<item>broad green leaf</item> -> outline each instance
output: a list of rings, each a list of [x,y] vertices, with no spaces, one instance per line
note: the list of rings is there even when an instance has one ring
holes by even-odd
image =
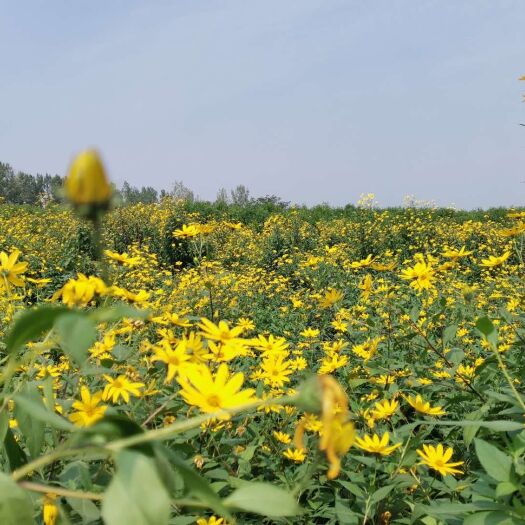
[[[444,327],[442,341],[443,339],[443,346],[445,346],[451,341],[455,338],[458,327],[457,325],[450,325],[445,328]]]
[[[84,499],[71,498],[67,498],[68,503],[76,513],[80,515],[82,519],[82,523],[86,525],[90,523],[94,522],[100,519],[100,511],[96,505],[92,501]]]
[[[124,303],[109,307],[99,308],[89,313],[89,317],[97,323],[117,321],[124,318],[139,319],[144,319],[151,313],[146,310],[139,310]]]
[[[370,501],[373,503],[377,503],[381,501],[386,498],[389,494],[395,487],[397,485],[388,485],[381,487],[374,492],[371,496]]]
[[[63,315],[70,312],[69,308],[58,306],[43,305],[34,309],[26,311],[17,317],[6,339],[6,352],[11,353],[15,352],[28,342],[37,339],[52,328],[58,318]]]
[[[34,459],[40,454],[44,441],[45,428],[44,424],[41,420],[34,417],[33,411],[26,410],[29,403],[33,409],[39,405],[42,411],[47,411],[43,403],[42,398],[35,384],[32,383],[25,386],[17,397],[23,398],[28,401],[19,405],[15,400],[15,409],[14,414],[18,423],[18,427],[22,434],[25,442],[33,459]]]
[[[154,460],[138,452],[125,450],[117,455],[117,471],[104,495],[102,506],[102,515],[105,525],[167,525],[170,517],[170,498],[158,474]]]
[[[476,327],[492,346],[495,348],[497,347],[498,337],[497,331],[491,320],[486,316],[481,318],[476,321]]]
[[[8,475],[0,472],[0,523],[3,525],[33,525],[33,506],[31,501],[26,492],[15,483]]]
[[[10,417],[8,412],[5,408],[0,414],[0,442],[3,442],[5,438],[7,431],[9,428],[9,421]]]
[[[94,321],[90,319],[87,315],[79,312],[71,312],[60,317],[55,324],[56,330],[60,338],[63,351],[75,362],[80,366],[86,361],[88,354],[88,350],[95,342],[97,337],[97,333]]]
[[[266,483],[258,482],[251,482],[244,485],[236,490],[223,501],[228,507],[265,516],[272,517],[294,516],[300,514],[301,510],[292,494],[284,489]]]
[[[190,495],[209,506],[214,512],[231,520],[231,515],[216,492],[211,487],[209,483],[192,468],[188,465],[172,451],[168,449],[164,449],[169,458],[170,462],[174,465],[181,477],[183,478],[185,487]]]
[[[23,465],[27,463],[27,457],[25,453],[21,448],[17,442],[13,434],[12,430],[8,427],[4,440],[4,445],[9,464],[10,470],[13,471],[19,468]]]
[[[15,407],[18,407],[22,410],[29,416],[40,422],[46,423],[55,428],[60,430],[71,431],[75,429],[73,424],[61,416],[47,408],[42,401],[37,390],[38,399],[34,394],[30,395],[26,392],[22,392],[14,397]]]
[[[477,456],[484,470],[493,478],[498,481],[511,481],[512,465],[512,459],[499,449],[493,445],[481,439],[475,439],[474,442]]]
[[[467,516],[463,522],[464,525],[519,525],[523,521],[516,521],[510,516],[506,512],[500,511],[487,511],[485,512],[478,512]]]
[[[519,489],[519,488],[515,483],[508,481],[503,481],[498,484],[496,488],[496,497],[499,498],[507,496],[513,493]]]
[[[515,421],[505,420],[490,421],[476,420],[446,421],[441,421],[434,420],[430,421],[421,421],[415,422],[419,425],[448,426],[468,427],[475,426],[486,428],[498,432],[507,432],[519,430],[524,430],[525,426],[521,423]]]

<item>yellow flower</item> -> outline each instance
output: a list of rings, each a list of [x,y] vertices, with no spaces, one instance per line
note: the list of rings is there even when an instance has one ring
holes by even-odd
[[[261,378],[263,379],[264,383],[272,387],[281,387],[286,383],[290,381],[289,377],[293,372],[290,361],[286,359],[286,354],[271,354],[264,359],[260,367],[261,371]]]
[[[419,291],[432,288],[435,278],[435,272],[430,265],[423,261],[418,261],[413,267],[403,270],[400,276],[402,279],[410,281],[410,286],[416,290]]]
[[[386,399],[375,403],[374,408],[371,413],[374,419],[387,419],[391,417],[397,410],[399,406],[398,402],[394,400],[390,401]]]
[[[141,396],[140,388],[145,387],[144,383],[129,381],[125,375],[120,375],[114,379],[109,376],[104,374],[103,376],[108,383],[104,388],[102,398],[106,401],[111,399],[114,404],[119,400],[120,396],[127,404],[130,399],[130,394],[137,397]]]
[[[73,413],[68,417],[74,424],[80,427],[86,427],[91,425],[103,417],[107,409],[107,405],[98,405],[102,399],[102,392],[98,392],[92,395],[90,394],[89,389],[85,386],[81,386],[81,401],[74,401],[71,407],[77,411]]]
[[[130,257],[127,253],[119,254],[118,252],[114,252],[109,250],[105,250],[104,253],[107,257],[117,262],[124,264],[125,266],[134,267],[140,263],[140,259],[137,257]]]
[[[324,296],[320,299],[318,303],[321,308],[328,308],[340,301],[343,297],[343,293],[330,287],[325,293]]]
[[[196,524],[199,525],[227,525],[223,518],[218,518],[214,516],[209,517],[208,519],[204,518],[198,518]]]
[[[186,351],[186,343],[182,341],[178,343],[174,350],[168,341],[164,340],[160,340],[160,345],[154,348],[155,357],[154,357],[153,361],[162,361],[168,365],[168,370],[165,382],[168,383],[184,368],[188,366],[188,362],[191,357]]]
[[[57,519],[59,514],[59,509],[55,502],[56,496],[57,495],[49,493],[44,496],[43,513],[43,521],[44,525],[55,525]]]
[[[301,337],[308,338],[312,339],[318,337],[320,333],[320,329],[307,328],[301,332],[300,333]]]
[[[201,323],[197,326],[202,330],[201,334],[209,340],[218,341],[224,344],[227,343],[237,342],[241,338],[237,337],[242,334],[244,330],[242,327],[238,326],[230,329],[228,325],[225,321],[220,321],[218,325],[217,325],[205,318],[201,318]]]
[[[370,295],[372,290],[373,282],[372,278],[370,274],[367,274],[362,280],[358,287],[362,292],[362,297],[367,300]]]
[[[188,367],[183,376],[179,376],[177,380],[181,386],[180,394],[187,404],[199,407],[204,413],[213,413],[225,409],[233,408],[244,405],[255,400],[254,395],[255,391],[251,389],[241,390],[244,379],[244,375],[240,372],[231,376],[227,365],[222,363],[214,376],[206,365]],[[227,418],[228,414],[222,417]]]
[[[401,443],[397,443],[393,445],[388,445],[390,437],[389,433],[385,431],[385,433],[381,438],[378,434],[374,434],[372,437],[366,434],[361,438],[357,437],[355,438],[356,446],[368,452],[385,456],[389,455],[402,445]]]
[[[291,443],[291,438],[288,434],[278,431],[273,431],[273,436],[280,442],[284,444],[288,444]]]
[[[76,279],[69,279],[67,283],[57,292],[53,295],[52,299],[55,300],[61,297],[64,304],[71,306],[85,306],[91,302],[98,295],[105,295],[107,292],[107,288],[102,280],[93,276],[87,277],[83,274],[79,273]]]
[[[366,257],[366,258],[359,261],[355,261],[351,262],[350,267],[354,269],[357,269],[369,266],[371,265],[374,259],[374,258],[371,254]]]
[[[15,286],[24,286],[24,281],[20,276],[27,270],[28,262],[17,262],[20,253],[18,250],[14,250],[8,255],[4,252],[0,252],[0,289],[4,286],[8,289],[9,283]]]
[[[271,354],[282,353],[286,354],[288,350],[289,344],[283,337],[275,337],[271,335],[267,338],[261,335],[255,338],[250,341],[251,346],[256,349],[260,350],[265,354]]]
[[[409,404],[418,412],[429,415],[436,416],[443,415],[446,413],[441,406],[431,407],[430,402],[425,402],[419,394],[414,397],[409,396],[406,398]]]
[[[283,456],[297,463],[301,463],[305,460],[306,456],[306,452],[305,449],[299,448],[288,448],[283,452]]]
[[[67,197],[71,203],[77,206],[84,205],[104,205],[108,203],[111,197],[112,190],[110,186],[101,160],[97,152],[93,150],[88,150],[79,154],[73,161],[70,167],[65,182],[65,192]]]
[[[179,238],[185,238],[194,237],[198,235],[202,232],[200,225],[196,224],[192,224],[190,225],[183,225],[181,229],[178,229],[173,232],[174,237]]]
[[[464,245],[461,249],[457,250],[449,248],[445,249],[442,253],[442,257],[450,258],[454,260],[472,255],[473,251],[467,251]]]
[[[482,259],[482,260],[480,264],[485,267],[490,268],[498,266],[504,264],[506,260],[510,257],[511,253],[510,251],[506,251],[500,256],[490,256],[486,259]]]
[[[453,449],[449,446],[445,452],[443,444],[438,444],[437,447],[430,445],[423,444],[423,450],[419,449],[416,450],[417,454],[423,459],[422,463],[437,471],[442,475],[453,474],[462,474],[462,471],[456,468],[464,463],[463,461],[453,462],[448,463],[453,454]]]

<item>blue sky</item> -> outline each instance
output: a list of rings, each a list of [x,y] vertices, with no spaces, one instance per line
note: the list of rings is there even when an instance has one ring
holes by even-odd
[[[525,127],[525,105],[520,101],[525,85],[516,79],[525,73],[523,24],[525,4],[522,0],[368,0],[180,0],[166,1],[111,0],[29,0],[22,2],[0,1],[0,160],[28,172],[64,173],[73,154],[92,145],[101,151],[114,181],[168,188],[179,179],[203,198],[214,199],[218,188],[245,184],[254,196],[274,194],[297,203],[355,204],[362,192],[375,192],[380,205],[400,204],[405,194],[466,208],[525,204]]]

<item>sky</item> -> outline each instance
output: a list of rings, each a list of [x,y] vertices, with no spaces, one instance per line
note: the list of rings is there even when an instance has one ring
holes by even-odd
[[[525,128],[518,125],[525,120],[525,83],[517,80],[525,73],[524,0],[223,0],[0,0],[0,160],[23,172],[65,174],[72,156],[89,146],[100,150],[112,180],[169,189],[175,181],[181,181],[203,199],[214,199],[219,188],[245,184],[253,196],[276,195],[293,203],[343,205],[357,202],[361,193],[374,192],[380,205],[400,205],[405,195],[463,208],[525,204]]]

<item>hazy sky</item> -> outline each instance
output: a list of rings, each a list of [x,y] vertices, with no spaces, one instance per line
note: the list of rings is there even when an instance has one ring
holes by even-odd
[[[516,79],[525,73],[525,1],[521,0],[89,0],[0,0],[0,159],[21,171],[64,174],[73,153],[92,145],[101,151],[114,181],[162,188],[180,179],[203,198],[214,199],[218,188],[245,184],[254,196],[274,194],[297,203],[355,203],[362,192],[375,192],[381,205],[400,204],[406,194],[468,208],[525,203],[525,127],[525,105],[520,101],[525,85]]]

